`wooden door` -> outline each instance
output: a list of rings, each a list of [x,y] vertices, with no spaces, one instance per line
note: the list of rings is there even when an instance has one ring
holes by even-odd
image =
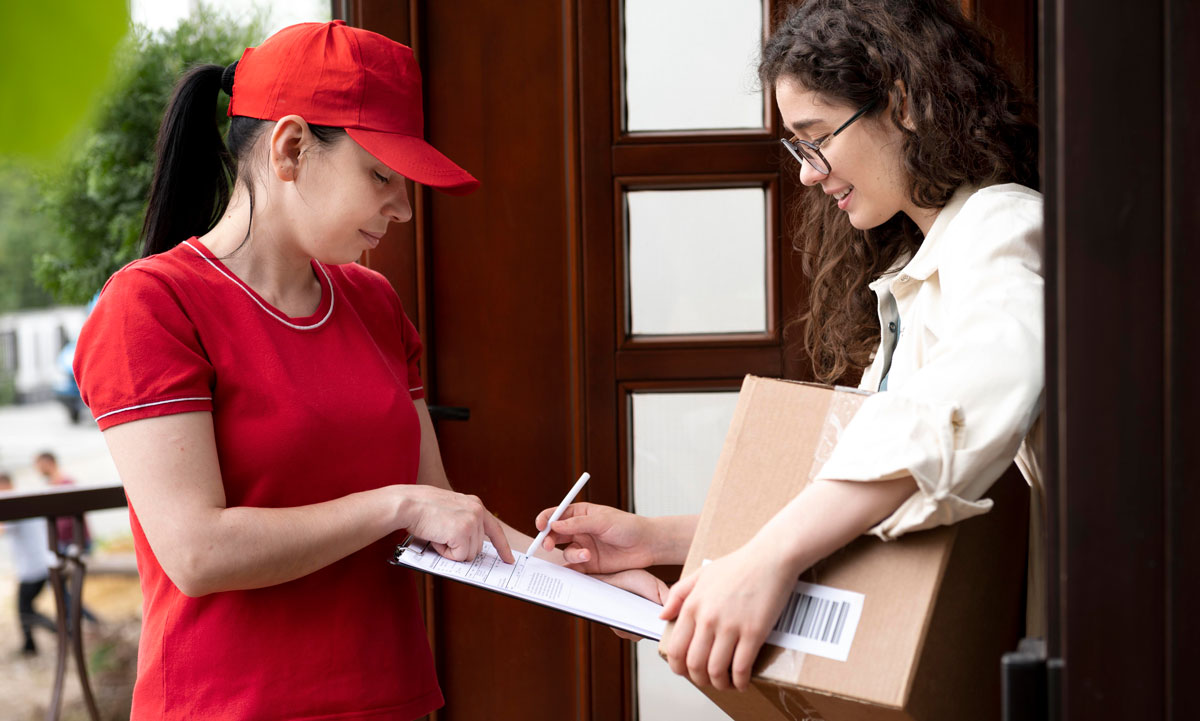
[[[527,0],[522,2],[341,0],[333,2],[335,16],[413,46],[425,76],[426,138],[482,180],[482,189],[465,199],[414,189],[414,222],[392,229],[382,245],[363,260],[391,279],[427,344],[422,366],[431,405],[467,408],[469,420],[437,422],[449,478],[458,490],[478,494],[500,517],[529,532],[536,512],[555,503],[582,469],[593,473],[585,499],[631,509],[636,493],[634,406],[640,400],[735,390],[745,374],[808,378],[808,359],[784,342],[783,323],[800,310],[805,285],[790,247],[787,207],[798,190],[794,171],[777,140],[781,133],[769,94],[762,98],[758,127],[710,130],[630,130],[626,102],[625,3],[620,0]],[[436,719],[634,719],[639,705],[633,646],[600,627],[460,585],[425,580],[426,618],[447,703]],[[761,194],[761,228],[749,233],[761,247],[761,323],[727,330],[640,331],[631,280],[630,199],[633,195],[724,189]],[[765,1],[762,18],[772,18],[780,9]],[[1025,48],[1024,35],[1010,45]]]

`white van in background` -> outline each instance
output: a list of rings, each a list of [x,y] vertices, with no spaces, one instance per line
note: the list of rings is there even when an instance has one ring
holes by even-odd
[[[86,306],[61,306],[42,309],[24,310],[0,314],[0,400],[18,404],[35,402],[58,398],[66,405],[73,421],[77,418],[81,405],[78,401],[78,391],[70,372],[70,360],[74,345],[87,314]]]

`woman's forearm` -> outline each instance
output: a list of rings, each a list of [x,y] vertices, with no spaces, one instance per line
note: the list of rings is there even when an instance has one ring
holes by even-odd
[[[422,492],[413,486],[388,486],[306,506],[283,508],[229,506],[226,501],[210,413],[194,412],[140,420],[109,428],[103,432],[137,521],[162,569],[183,593],[194,596],[225,590],[257,588],[285,582],[310,573],[358,550],[416,518]]]
[[[229,506],[226,501],[210,413],[192,412],[134,421],[107,429],[103,432],[133,510],[160,567],[184,594],[198,596],[219,591],[260,588],[290,581],[318,570],[361,549],[401,527],[440,545],[443,551],[457,559],[475,555],[486,536],[496,541],[503,556],[509,553],[501,529],[478,499],[435,486],[419,484],[393,484],[310,505],[286,508]]]
[[[918,489],[911,476],[895,480],[864,482],[825,480],[812,482],[786,506],[777,513],[755,536],[752,543],[782,554],[789,570],[797,575],[856,538],[892,513]]]
[[[175,536],[158,544],[174,546],[173,550],[165,549],[160,560],[172,581],[188,596],[198,596],[221,591],[260,588],[287,582],[310,574],[355,552],[402,526],[402,516],[411,487],[392,486],[353,494],[323,503],[291,508],[265,508],[245,507],[215,508],[195,516],[186,528],[177,529]]]
[[[699,515],[683,515],[648,518],[653,530],[648,534],[650,538],[652,565],[682,565],[685,561],[693,539],[699,519]]]

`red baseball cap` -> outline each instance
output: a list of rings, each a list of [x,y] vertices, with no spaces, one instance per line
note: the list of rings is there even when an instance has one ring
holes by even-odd
[[[273,121],[294,113],[312,124],[345,128],[350,137],[392,170],[417,182],[457,195],[473,192],[480,182],[424,140],[421,75],[411,49],[382,35],[346,25],[341,19],[326,23],[302,23],[282,29],[255,48],[247,48],[236,66],[228,114]]]

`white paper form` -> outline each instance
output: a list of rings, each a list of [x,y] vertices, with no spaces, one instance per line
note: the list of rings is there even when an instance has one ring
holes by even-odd
[[[601,623],[655,640],[661,639],[666,622],[658,618],[663,606],[587,575],[537,558],[514,552],[516,564],[505,564],[499,557],[491,543],[486,540],[479,555],[470,562],[454,561],[441,556],[425,540],[413,539],[396,551],[396,564],[494,591]]]

